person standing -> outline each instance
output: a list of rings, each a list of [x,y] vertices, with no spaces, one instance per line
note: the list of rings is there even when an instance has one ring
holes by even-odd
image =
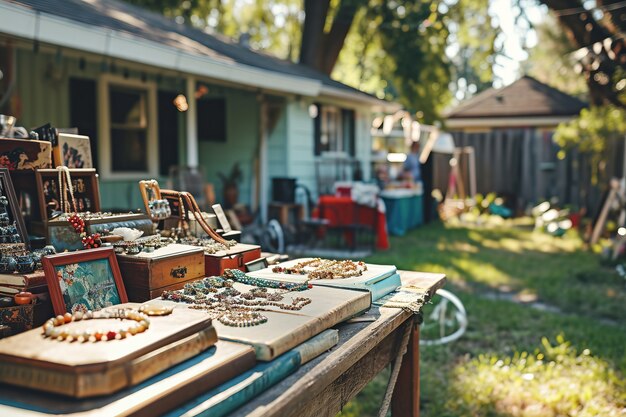
[[[409,154],[408,154],[403,166],[404,173],[410,175],[411,179],[414,183],[420,182],[422,178],[421,175],[421,165],[419,159],[419,155],[420,145],[419,141],[414,141],[411,145]]]

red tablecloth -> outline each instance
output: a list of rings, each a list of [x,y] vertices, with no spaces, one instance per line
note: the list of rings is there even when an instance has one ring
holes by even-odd
[[[385,212],[376,208],[358,205],[350,197],[344,196],[320,196],[318,208],[313,214],[314,217],[322,217],[328,220],[330,227],[355,224],[376,225],[376,249],[389,249],[390,246],[387,234]]]

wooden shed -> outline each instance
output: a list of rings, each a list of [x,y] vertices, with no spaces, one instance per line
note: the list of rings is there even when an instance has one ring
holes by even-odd
[[[519,210],[544,200],[557,198],[560,204],[571,204],[575,206],[593,208],[597,203],[599,191],[592,184],[588,158],[575,151],[568,152],[567,157],[561,160],[556,157],[560,147],[553,142],[553,134],[559,123],[566,122],[577,116],[587,103],[527,76],[523,76],[512,84],[500,89],[489,89],[462,103],[446,114],[446,128],[453,136],[457,147],[472,146],[475,152],[477,171],[477,193],[495,192],[506,197],[510,206]],[[623,144],[619,144],[614,153],[614,161],[608,161],[607,170],[616,173],[622,172]],[[447,167],[443,164],[438,164],[435,180],[435,187],[445,190],[447,182]]]

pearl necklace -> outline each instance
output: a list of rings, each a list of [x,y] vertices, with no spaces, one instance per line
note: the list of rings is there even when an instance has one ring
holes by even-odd
[[[118,309],[114,311],[108,311],[104,310],[96,313],[89,311],[85,313],[78,311],[73,314],[67,313],[48,320],[43,326],[43,335],[48,338],[61,340],[84,342],[92,342],[118,340],[144,332],[149,328],[150,323],[147,315],[133,310],[128,310]],[[137,322],[126,329],[112,330],[84,330],[86,331],[60,329],[61,327],[73,321],[90,320],[93,319],[118,319],[122,320],[127,319]]]

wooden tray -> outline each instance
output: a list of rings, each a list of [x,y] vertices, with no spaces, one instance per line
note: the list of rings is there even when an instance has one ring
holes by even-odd
[[[178,309],[168,316],[151,318],[150,328],[145,332],[125,339],[95,343],[85,343],[58,341],[43,337],[39,328],[0,341],[0,382],[47,391],[79,398],[113,393],[123,388],[137,384],[160,372],[205,350],[215,343],[217,336],[206,314],[199,311]],[[99,319],[97,326],[104,328],[119,326],[119,321],[112,319]],[[91,320],[72,323],[85,328],[95,325]],[[117,306],[139,307],[138,304],[127,303]]]
[[[257,359],[263,361],[271,360],[327,329],[339,323],[355,316],[369,309],[371,305],[370,292],[349,290],[319,286],[302,292],[292,292],[286,295],[285,299],[301,296],[311,298],[312,302],[298,311],[281,310],[275,307],[267,307],[272,311],[263,311],[262,314],[268,318],[268,322],[256,326],[239,328],[224,325],[215,320],[213,324],[216,328],[220,340],[228,340],[252,345],[256,351]],[[243,292],[248,291],[251,287],[237,282],[233,287]],[[187,304],[181,303],[169,302],[176,307],[175,310],[179,308],[186,308]]]
[[[63,415],[77,417],[105,416],[110,417],[133,416],[151,416],[160,415],[187,402],[251,368],[255,362],[253,349],[246,345],[220,341],[212,347],[194,357],[167,370],[134,387],[125,389],[112,395],[91,399],[73,399],[52,394],[36,392],[28,389],[0,385],[0,415],[13,417],[32,416],[53,416]]]

